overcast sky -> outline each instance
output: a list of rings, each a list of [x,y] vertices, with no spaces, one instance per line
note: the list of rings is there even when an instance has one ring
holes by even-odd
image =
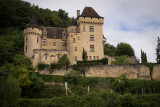
[[[97,13],[104,18],[103,32],[106,38],[107,38],[107,42],[115,46],[120,42],[124,42],[128,43],[134,48],[136,56],[140,59],[141,49],[147,53],[148,61],[151,62],[156,62],[156,53],[157,39],[158,35],[160,38],[160,0],[24,0],[36,5],[37,5],[41,8],[47,8],[51,10],[57,10],[62,9],[68,12],[69,16],[72,17],[76,17],[76,10],[80,10],[82,12],[85,6],[89,6],[94,8]]]

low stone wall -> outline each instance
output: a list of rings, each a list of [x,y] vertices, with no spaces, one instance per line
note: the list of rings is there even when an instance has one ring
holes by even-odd
[[[144,79],[149,80],[151,79],[150,75],[150,71],[149,68],[143,65],[139,64],[134,64],[136,65],[104,65],[94,66],[89,68],[85,75],[91,77],[118,77],[123,74],[126,74],[126,77],[130,79]],[[51,74],[49,75],[64,75],[72,70],[71,68],[67,69],[53,70],[55,71]],[[44,70],[39,73],[43,74],[48,74],[50,73],[46,70]]]
[[[155,64],[153,70],[152,79],[159,80],[160,80],[160,64]]]

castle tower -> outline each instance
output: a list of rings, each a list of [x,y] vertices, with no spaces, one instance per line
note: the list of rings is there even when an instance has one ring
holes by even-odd
[[[77,23],[77,27],[80,32],[81,44],[85,51],[87,51],[87,59],[90,60],[98,60],[104,57],[103,42],[103,28],[104,18],[99,15],[92,7],[85,7],[81,15],[80,16],[78,12]],[[82,55],[82,52],[78,52],[81,53]]]
[[[40,49],[41,44],[40,46],[42,32],[39,27],[34,17],[32,19],[28,24],[26,29],[24,29],[24,53],[27,57],[31,58],[35,57],[33,55],[33,50],[36,49]]]

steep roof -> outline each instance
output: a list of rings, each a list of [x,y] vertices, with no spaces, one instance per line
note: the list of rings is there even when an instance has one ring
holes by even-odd
[[[62,33],[65,29],[65,31],[68,29],[64,28],[52,27],[45,27],[45,28],[47,31],[47,38],[53,38],[58,39],[62,39]]]
[[[33,17],[30,21],[27,26],[28,28],[31,27],[35,28],[39,28],[38,24],[37,23],[35,17],[34,19],[34,15]]]
[[[75,20],[73,17],[69,25],[70,26],[77,26],[76,18]]]
[[[104,18],[100,16],[99,15],[92,7],[85,7],[82,13],[79,17],[89,17],[100,18]]]

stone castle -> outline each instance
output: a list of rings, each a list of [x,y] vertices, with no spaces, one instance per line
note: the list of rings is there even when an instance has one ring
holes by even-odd
[[[33,66],[35,66],[39,63],[51,64],[52,63],[57,63],[61,56],[66,55],[72,64],[76,64],[76,61],[81,61],[82,59],[82,53],[83,49],[88,52],[87,53],[87,60],[98,60],[103,58],[104,56],[103,43],[103,28],[104,18],[99,15],[92,7],[85,7],[82,13],[80,15],[80,10],[77,10],[77,20],[73,19],[72,20],[67,28],[50,27],[38,26],[34,17],[33,18],[28,24],[26,29],[24,29],[24,52],[27,57],[31,58]]]

